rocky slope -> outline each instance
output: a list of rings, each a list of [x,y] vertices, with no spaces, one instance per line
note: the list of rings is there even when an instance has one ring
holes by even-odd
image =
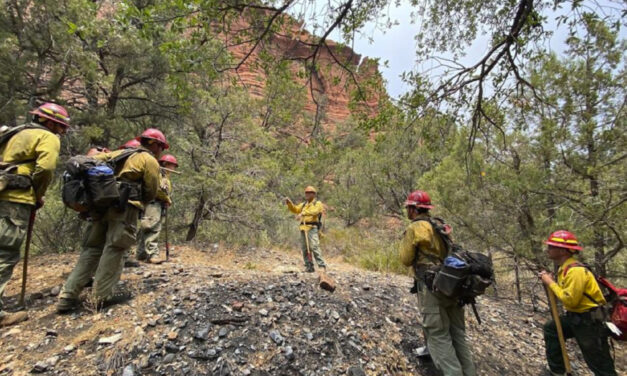
[[[366,272],[333,260],[331,274],[339,284],[334,294],[318,289],[315,275],[300,273],[298,254],[256,249],[243,249],[237,252],[222,252],[217,245],[206,251],[177,248],[171,262],[159,266],[150,265],[125,270],[121,287],[134,292],[135,298],[127,304],[112,307],[96,313],[89,307],[88,290],[85,308],[71,315],[59,316],[53,312],[59,288],[76,259],[75,255],[49,255],[35,258],[30,269],[29,292],[30,320],[15,327],[0,329],[0,375],[19,375],[35,372],[51,375],[415,375],[435,375],[430,363],[421,364],[413,351],[422,344],[421,330],[414,296],[407,292],[411,280],[407,277]],[[540,375],[544,367],[541,326],[548,313],[538,313],[507,302],[484,298],[478,306],[485,324],[480,325],[468,314],[468,334],[481,375]],[[15,307],[20,282],[15,276],[7,292],[8,309]],[[588,374],[579,356],[575,355],[574,366],[579,376]],[[621,361],[620,370],[625,371],[625,348],[618,347],[615,356]],[[21,275],[18,267],[14,276]]]

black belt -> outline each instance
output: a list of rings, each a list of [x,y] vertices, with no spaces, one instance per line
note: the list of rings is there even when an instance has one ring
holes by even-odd
[[[303,224],[305,225],[318,226],[320,225],[320,222],[304,222]]]
[[[577,317],[583,320],[592,320],[594,319],[593,314],[597,312],[596,311],[600,309],[602,307],[597,306],[587,311],[578,313],[579,312],[576,312],[566,311],[566,316],[573,317]]]
[[[118,180],[118,188],[120,191],[120,203],[123,207],[129,200],[134,201],[142,201],[142,184],[141,182],[122,180]]]

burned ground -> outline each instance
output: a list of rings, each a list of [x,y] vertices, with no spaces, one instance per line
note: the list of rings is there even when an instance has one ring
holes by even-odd
[[[186,375],[435,375],[433,364],[419,362],[414,350],[423,344],[415,296],[408,293],[411,280],[407,277],[366,272],[336,261],[329,273],[340,286],[333,294],[318,288],[316,274],[301,273],[297,254],[256,249],[237,252],[207,252],[179,248],[171,262],[161,265],[148,265],[126,269],[121,287],[133,291],[135,297],[132,301],[97,312],[90,308],[87,288],[85,308],[73,314],[60,316],[54,313],[54,304],[64,277],[71,269],[76,255],[44,256],[34,259],[29,286],[30,320],[17,326],[0,330],[0,373],[17,375],[34,372],[52,375]],[[548,314],[544,312],[534,312],[528,307],[486,297],[480,300],[479,309],[484,323],[479,326],[469,309],[467,313],[468,335],[481,375],[540,375],[545,367],[542,325]],[[7,306],[15,306],[19,282],[15,277],[8,290]],[[574,367],[580,376],[588,373],[578,354],[574,356]],[[624,362],[624,348],[617,347],[617,359]],[[577,354],[576,346],[571,346],[571,354]]]

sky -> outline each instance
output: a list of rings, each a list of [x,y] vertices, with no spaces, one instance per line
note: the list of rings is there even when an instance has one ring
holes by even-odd
[[[394,99],[411,89],[400,77],[403,72],[415,70],[424,71],[434,67],[432,62],[418,62],[416,54],[415,41],[414,37],[418,30],[418,25],[411,22],[411,14],[414,9],[407,0],[402,0],[398,7],[391,6],[388,10],[388,14],[391,19],[398,21],[398,24],[386,30],[381,30],[372,23],[367,25],[363,30],[364,37],[356,38],[352,46],[355,52],[361,55],[373,58],[380,58],[381,62],[379,69],[386,81],[388,92]],[[546,29],[555,31],[551,39],[547,41],[546,48],[559,53],[563,52],[565,47],[563,42],[566,36],[566,28],[557,26],[555,19],[560,12],[549,15]],[[478,38],[472,46],[466,51],[466,56],[459,61],[466,66],[478,60],[487,52],[489,39],[486,35]],[[306,5],[305,13],[319,13],[329,0],[313,0]],[[616,2],[609,0],[600,0],[598,3],[616,6]],[[329,37],[337,42],[341,39],[339,33],[335,32]],[[621,31],[621,37],[627,38],[626,31],[624,27]],[[293,11],[303,11],[302,7]],[[387,61],[387,67],[382,63]]]

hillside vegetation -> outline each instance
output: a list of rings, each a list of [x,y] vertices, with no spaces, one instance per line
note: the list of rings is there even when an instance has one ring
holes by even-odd
[[[511,2],[459,0],[428,5],[413,4],[423,21],[418,36],[417,58],[429,59],[437,52],[458,56],[483,30],[491,30],[489,53],[473,67],[443,69],[442,77],[409,70],[405,76],[411,92],[393,101],[382,92],[383,80],[369,62],[368,74],[358,75],[358,62],[346,47],[366,23],[385,19],[386,2],[350,1],[311,11],[317,16],[312,34],[301,32],[304,15],[295,11],[299,2],[155,1],[22,0],[5,2],[0,13],[0,122],[8,124],[23,122],[29,108],[43,101],[56,101],[70,108],[73,130],[63,139],[57,179],[36,222],[34,246],[39,253],[76,252],[84,224],[60,203],[59,184],[64,161],[96,144],[114,149],[149,126],[164,130],[184,173],[174,178],[174,204],[170,211],[170,235],[174,243],[203,247],[216,243],[238,246],[293,247],[297,239],[293,220],[281,202],[286,195],[300,201],[304,185],[316,185],[327,208],[328,228],[324,248],[342,254],[349,262],[371,270],[403,272],[396,258],[395,245],[404,225],[403,201],[408,192],[418,188],[429,191],[436,206],[435,213],[454,225],[456,239],[466,247],[500,256],[506,281],[515,272],[547,263],[541,242],[553,230],[563,228],[575,232],[585,247],[583,256],[599,273],[624,283],[627,270],[624,239],[626,227],[626,89],[623,3],[606,10],[594,2],[557,2],[567,13],[551,14],[551,2]],[[559,54],[545,49],[547,17],[558,17],[569,33]],[[237,77],[243,64],[263,82],[254,92]],[[337,106],[339,92],[349,101],[341,119],[324,115],[330,102]],[[287,40],[301,48],[298,55],[281,54],[278,42]],[[533,289],[534,275],[525,270],[517,277],[525,290]],[[339,30],[343,44],[329,41],[330,32]]]

